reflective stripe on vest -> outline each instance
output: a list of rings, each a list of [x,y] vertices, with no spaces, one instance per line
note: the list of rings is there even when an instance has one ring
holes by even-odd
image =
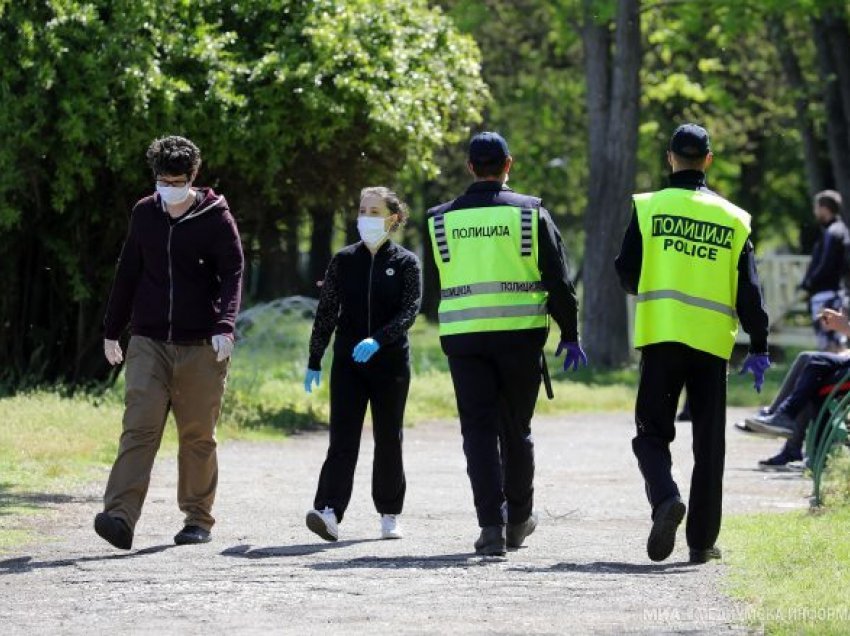
[[[450,259],[450,254],[445,233],[444,218],[442,214],[434,215],[433,222],[433,229],[434,235],[439,251],[442,262],[448,262]]]
[[[683,303],[721,313],[737,320],[737,314],[735,309],[713,301],[693,296],[674,290],[659,290],[650,292],[637,294],[637,303],[663,299],[672,299]]]
[[[490,282],[478,283],[447,288],[441,290],[441,298],[445,299],[472,295],[506,293],[525,293],[544,292],[545,288],[541,282],[504,281],[500,282]]]
[[[431,246],[441,281],[441,300],[439,309],[440,335],[537,328],[548,327],[547,300],[548,296],[542,283],[537,261],[538,211],[534,208],[504,206],[458,209],[435,215],[429,219]]]
[[[450,323],[477,319],[506,318],[536,316],[545,316],[548,312],[546,303],[537,305],[526,305],[482,307],[444,311],[439,312],[439,319],[441,323]]]
[[[635,348],[662,342],[678,342],[727,360],[731,354],[738,328],[735,306],[737,296],[738,262],[750,232],[750,215],[714,193],[676,188],[668,188],[657,192],[635,195],[634,200],[642,242],[643,255],[638,289],[635,325]]]

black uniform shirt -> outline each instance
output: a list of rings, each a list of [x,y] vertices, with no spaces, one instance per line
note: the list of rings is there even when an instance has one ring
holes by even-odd
[[[736,310],[744,330],[749,334],[751,343],[750,349],[752,353],[767,353],[768,319],[759,284],[755,261],[753,244],[748,240],[743,249],[738,261],[738,287],[736,303]],[[628,294],[637,294],[642,262],[642,238],[635,209],[633,203],[633,214],[625,235],[620,252],[615,261],[615,266],[622,286]],[[704,173],[696,170],[683,170],[671,174],[669,187],[674,188],[696,190],[714,193],[707,187]]]
[[[453,200],[429,210],[429,215],[440,213],[449,213],[453,210],[499,206],[531,207],[539,210],[538,243],[538,265],[541,275],[541,281],[548,294],[548,311],[558,325],[561,331],[561,339],[568,342],[576,342],[578,338],[577,315],[577,301],[574,287],[570,279],[561,236],[548,211],[542,206],[539,198],[519,194],[497,181],[478,181],[469,186],[464,194]],[[459,334],[443,338],[460,339],[476,334]],[[431,250],[425,251],[433,258]]]

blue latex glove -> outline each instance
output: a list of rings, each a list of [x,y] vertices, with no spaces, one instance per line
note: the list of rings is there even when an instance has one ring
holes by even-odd
[[[569,371],[570,367],[574,370],[578,369],[580,362],[582,366],[587,366],[588,360],[585,353],[578,342],[567,342],[561,341],[558,346],[555,354],[558,358],[562,352],[566,351],[563,366],[563,371]]]
[[[304,382],[304,388],[307,393],[312,393],[312,389],[313,385],[317,386],[317,387],[321,385],[321,371],[314,370],[308,368],[305,375]]]
[[[754,389],[760,393],[764,380],[765,373],[771,365],[768,354],[748,354],[743,363],[741,370],[739,374],[744,374],[749,371],[752,372],[754,379]]]
[[[372,338],[366,338],[356,345],[353,351],[352,356],[354,360],[359,363],[365,363],[379,350],[380,344]]]

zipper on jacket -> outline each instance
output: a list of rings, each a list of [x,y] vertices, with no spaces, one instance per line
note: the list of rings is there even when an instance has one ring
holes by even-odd
[[[371,337],[372,330],[371,327],[371,296],[372,286],[373,270],[375,258],[376,255],[370,253],[371,261],[370,259],[369,277],[367,297],[367,337]]]
[[[169,224],[169,229],[167,247],[168,270],[169,282],[169,299],[168,322],[168,342],[172,341],[173,322],[173,301],[174,295],[172,258],[171,249],[174,224]]]

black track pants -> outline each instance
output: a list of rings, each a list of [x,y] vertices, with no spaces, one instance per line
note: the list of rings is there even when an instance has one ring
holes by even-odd
[[[380,351],[366,364],[353,362],[349,354],[337,353],[332,364],[330,384],[330,443],[326,459],[322,468],[313,507],[319,510],[329,507],[335,510],[337,518],[341,521],[350,500],[367,404],[371,407],[375,448],[372,475],[372,498],[379,514],[399,514],[402,510],[406,488],[402,457],[403,419],[410,381],[410,369],[406,351]]]

